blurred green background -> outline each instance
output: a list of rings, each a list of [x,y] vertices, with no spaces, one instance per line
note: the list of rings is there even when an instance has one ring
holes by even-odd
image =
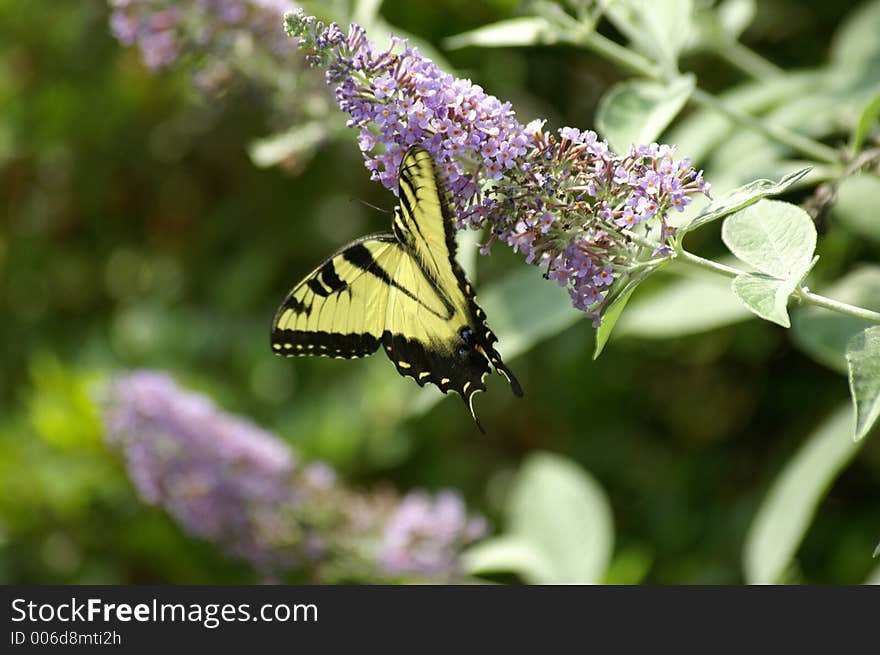
[[[193,93],[189,72],[179,67],[154,73],[109,34],[107,3],[0,0],[0,475],[0,581],[8,583],[248,583],[254,576],[245,566],[226,560],[212,545],[192,540],[160,510],[140,504],[121,466],[105,451],[91,392],[112,371],[143,367],[171,370],[180,381],[283,436],[304,456],[327,459],[351,484],[458,489],[498,526],[508,481],[525,456],[538,448],[563,454],[590,472],[608,495],[615,521],[614,581],[662,583],[735,583],[743,581],[742,551],[749,525],[776,475],[820,421],[847,399],[846,380],[798,351],[787,331],[756,319],[695,335],[661,339],[618,338],[593,362],[593,329],[581,319],[509,362],[526,392],[515,400],[500,377],[475,401],[489,435],[480,436],[457,398],[444,398],[426,412],[401,420],[401,403],[412,399],[412,382],[399,378],[384,359],[349,362],[276,359],[268,348],[269,320],[290,286],[324,256],[356,236],[384,229],[389,217],[364,203],[390,209],[394,197],[369,180],[351,133],[327,143],[295,175],[281,167],[258,169],[248,156],[247,143],[267,135],[277,112],[258,85],[236,84],[218,98]],[[592,127],[599,97],[624,74],[600,57],[566,46],[443,52],[455,71],[514,104],[521,121],[544,116],[551,126]],[[880,532],[880,444],[870,437],[821,503],[788,580],[855,584],[867,578]],[[827,60],[832,36],[856,3],[764,2],[743,41],[784,68],[818,67]],[[423,3],[388,0],[382,17],[440,49],[445,37],[514,15],[518,3],[451,0]],[[830,224],[819,245],[829,280],[860,263],[876,261],[880,245]],[[709,91],[722,91],[743,80],[718,58],[695,56],[684,61]],[[478,262],[478,288],[497,281],[524,264],[501,248]],[[699,248],[711,254],[723,249],[709,234]]]

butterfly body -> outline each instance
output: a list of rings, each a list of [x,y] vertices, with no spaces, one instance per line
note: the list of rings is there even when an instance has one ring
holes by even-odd
[[[471,285],[455,259],[455,226],[430,154],[416,145],[404,155],[399,174],[399,206],[395,208],[391,232],[370,235],[354,241],[329,257],[290,292],[273,319],[271,340],[274,353],[285,356],[315,355],[342,358],[354,358],[369,355],[381,347],[402,376],[412,377],[420,386],[431,382],[444,393],[455,391],[464,399],[478,427],[482,430],[473,408],[473,395],[485,389],[484,378],[493,368],[507,378],[515,395],[522,395],[521,387],[494,347],[497,338],[486,324],[484,311],[477,305]]]

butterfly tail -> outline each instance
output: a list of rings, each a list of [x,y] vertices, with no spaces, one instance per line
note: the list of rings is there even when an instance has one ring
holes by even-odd
[[[480,422],[476,415],[473,402],[475,395],[483,390],[480,389],[475,389],[468,394],[461,396],[471,414],[476,426],[482,434],[486,435],[486,431]]]
[[[493,348],[489,348],[487,353],[490,361],[496,372],[504,376],[510,384],[512,391],[517,397],[523,397],[523,391],[521,386],[513,372],[503,362],[499,353]]]

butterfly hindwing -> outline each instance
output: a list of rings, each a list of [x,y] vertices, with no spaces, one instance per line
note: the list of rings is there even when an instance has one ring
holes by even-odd
[[[350,244],[324,262],[292,290],[276,314],[272,334],[272,347],[278,355],[322,355],[351,358],[370,354],[381,345],[401,375],[413,378],[420,385],[432,383],[445,393],[453,391],[462,396],[480,430],[473,406],[473,395],[485,389],[484,379],[493,367],[507,378],[516,396],[523,395],[518,382],[494,348],[497,338],[486,325],[485,314],[476,302],[473,289],[455,258],[455,224],[429,152],[415,145],[403,157],[399,178],[399,205],[394,212],[393,233],[374,235]]]

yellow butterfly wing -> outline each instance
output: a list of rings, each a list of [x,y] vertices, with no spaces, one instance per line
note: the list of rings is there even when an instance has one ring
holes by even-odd
[[[421,386],[430,382],[446,393],[453,391],[462,396],[480,430],[473,406],[473,395],[485,390],[484,379],[493,367],[507,378],[515,395],[522,395],[521,387],[492,344],[498,340],[485,323],[485,314],[476,302],[471,285],[455,259],[455,226],[430,154],[416,145],[405,154],[399,173],[399,205],[395,211],[391,234],[373,235],[350,244],[324,262],[291,291],[273,320],[272,347],[278,355],[317,355],[355,357],[371,354],[381,345],[401,375],[411,377]]]

